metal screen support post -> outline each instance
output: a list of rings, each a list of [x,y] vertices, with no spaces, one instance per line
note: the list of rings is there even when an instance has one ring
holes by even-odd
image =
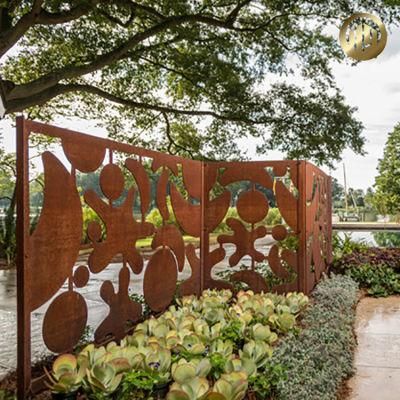
[[[299,239],[298,256],[298,290],[307,293],[308,286],[307,283],[307,244],[306,240],[307,236],[306,230],[307,208],[307,198],[306,165],[306,161],[298,161],[297,169],[298,177],[298,190],[297,231]]]
[[[28,148],[28,137],[29,133],[26,128],[24,119],[21,115],[17,120],[17,181],[16,185],[17,205],[16,235],[17,245],[17,331],[18,335],[17,344],[17,380],[18,378],[17,392],[18,400],[22,400],[26,398],[30,389],[31,375],[31,348],[30,299],[31,295],[30,291],[28,274],[29,272],[28,255],[29,227],[30,222],[29,215],[29,187],[28,164],[29,151]]]
[[[207,256],[209,252],[209,236],[208,229],[206,225],[206,217],[208,198],[209,194],[207,190],[208,186],[207,181],[208,177],[207,170],[207,163],[202,161],[201,166],[201,182],[202,186],[201,193],[201,213],[200,254],[200,295],[204,289],[205,284],[204,279],[204,272],[206,268],[205,266],[207,262]]]

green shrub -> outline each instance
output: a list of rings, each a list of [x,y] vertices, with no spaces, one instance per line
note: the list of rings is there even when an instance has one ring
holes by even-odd
[[[16,396],[11,392],[6,390],[0,389],[0,400],[16,400]]]
[[[344,257],[350,255],[355,252],[359,252],[361,253],[369,249],[369,247],[365,241],[356,241],[352,240],[351,235],[345,234],[342,236],[336,233],[332,236],[333,258],[334,264],[339,261]]]
[[[244,271],[249,270],[248,266],[244,264],[239,264],[235,270],[227,268],[223,270],[216,272],[215,274],[218,279],[231,283],[236,291],[243,290],[248,290],[249,288],[247,284],[243,282],[239,281],[232,281],[230,277],[238,271]],[[260,263],[256,263],[254,268],[255,272],[259,273],[264,279],[267,285],[270,287],[283,283],[282,279],[276,276],[270,267],[267,261],[265,261]]]
[[[148,214],[146,217],[146,221],[151,223],[157,228],[162,226],[163,222],[163,221],[162,217],[158,208],[153,208]],[[169,219],[165,222],[169,224],[174,224],[179,227],[176,220],[170,200],[168,198],[167,202],[167,206],[169,211]]]
[[[367,289],[368,294],[377,297],[387,297],[387,296],[400,293],[400,268],[399,255],[400,253],[398,248],[388,248],[368,247],[365,243],[352,241],[350,235],[346,235],[342,238],[335,234],[333,242],[334,248],[334,259],[332,269],[335,273],[340,273],[351,277],[362,287]]]
[[[375,297],[385,297],[400,293],[400,275],[390,267],[382,265],[378,266],[367,264],[356,266],[354,266],[346,270],[345,273],[359,283],[361,287],[366,288],[368,293],[369,294]]]
[[[268,226],[272,226],[277,225],[282,223],[282,218],[278,208],[270,208],[268,214],[260,224]],[[226,223],[226,219],[231,218],[240,219],[236,207],[230,207],[227,212],[226,216],[219,226],[214,230],[219,233],[223,232],[227,232],[231,231],[230,227]]]
[[[263,222],[268,226],[272,226],[277,225],[282,223],[282,217],[278,208],[270,208],[267,216],[264,220]]]
[[[343,380],[352,374],[353,370],[352,360],[355,341],[353,330],[355,315],[355,306],[358,300],[358,285],[350,277],[338,275],[325,280],[318,284],[313,294],[315,303],[306,313],[304,320],[305,328],[298,335],[292,333],[276,348],[271,362],[276,365],[284,365],[289,379],[280,382],[277,386],[277,399],[284,400],[335,400],[337,391]]]
[[[82,206],[83,220],[83,243],[89,243],[89,239],[87,233],[87,229],[89,225],[91,222],[95,222],[99,223],[102,227],[102,232],[104,233],[104,225],[97,213],[95,211],[85,204]]]

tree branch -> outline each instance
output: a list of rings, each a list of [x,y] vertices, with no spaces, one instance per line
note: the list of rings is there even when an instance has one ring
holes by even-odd
[[[44,0],[35,0],[32,7],[31,11],[21,17],[15,26],[0,34],[0,58],[17,42],[34,23],[40,12]]]
[[[49,88],[54,87],[62,80],[73,79],[94,72],[123,58],[140,43],[156,35],[169,29],[189,23],[198,23],[240,32],[254,32],[260,29],[264,29],[276,18],[295,14],[286,14],[276,15],[266,22],[259,26],[251,28],[235,27],[229,20],[229,16],[236,16],[242,7],[250,2],[250,0],[243,0],[228,16],[228,22],[214,17],[201,14],[195,14],[165,17],[160,14],[161,21],[144,31],[137,33],[120,46],[106,53],[83,65],[68,65],[44,75],[34,81],[16,86],[7,93],[7,103],[13,100],[21,99],[39,94]],[[269,31],[266,30],[269,35],[288,51],[293,50],[284,43]],[[137,3],[129,2],[138,7]],[[311,14],[296,14],[297,15],[313,15]],[[151,12],[159,13],[152,10]]]
[[[233,26],[233,24],[236,20],[242,8],[249,4],[253,0],[245,0],[243,1],[238,1],[238,2],[235,8],[230,12],[225,20],[225,22],[227,25],[228,26]]]
[[[123,98],[107,92],[97,87],[87,84],[59,84],[54,87],[45,90],[38,94],[22,99],[10,101],[8,104],[8,113],[18,112],[30,107],[43,104],[59,95],[74,92],[83,92],[99,96],[109,101],[129,107],[139,109],[179,115],[207,117],[212,117],[216,119],[233,122],[253,124],[264,124],[278,121],[273,118],[264,118],[259,120],[255,120],[248,118],[239,117],[232,115],[228,115],[219,114],[211,110],[191,110],[179,109],[169,105],[151,104]]]
[[[176,154],[176,152],[174,153],[171,152],[172,145],[173,146],[177,147],[176,148],[188,153],[191,158],[195,159],[194,155],[190,150],[179,144],[175,141],[171,134],[171,129],[169,119],[167,113],[163,112],[160,114],[162,114],[166,123],[166,135],[169,141],[168,145],[167,150],[170,154]]]
[[[134,9],[144,11],[144,12],[153,16],[161,20],[165,19],[168,17],[162,14],[152,7],[145,5],[129,0],[117,0],[118,3],[122,4],[127,5],[134,8]]]
[[[194,86],[200,89],[203,89],[187,75],[183,72],[167,66],[158,62],[159,61],[152,60],[146,57],[142,56],[140,58],[145,61],[153,65],[165,70],[169,72],[171,72],[182,77],[189,82]]]
[[[7,100],[11,100],[24,97],[28,95],[33,95],[53,86],[60,82],[61,80],[75,78],[98,70],[118,60],[140,43],[153,36],[170,28],[177,26],[186,22],[196,21],[200,22],[205,17],[196,15],[184,15],[182,16],[169,17],[145,31],[136,34],[129,40],[117,48],[100,56],[93,61],[84,65],[69,65],[47,74],[31,82],[16,86],[11,91],[7,97]]]
[[[111,22],[120,26],[124,28],[128,28],[132,23],[134,20],[135,16],[135,12],[133,8],[131,8],[130,16],[126,22],[124,22],[118,18],[113,16],[102,10],[100,10],[100,14],[102,15]]]
[[[60,24],[68,22],[77,19],[86,14],[94,8],[102,0],[91,0],[84,3],[70,9],[70,10],[57,13],[50,13],[42,8],[35,21],[35,24],[48,25]]]

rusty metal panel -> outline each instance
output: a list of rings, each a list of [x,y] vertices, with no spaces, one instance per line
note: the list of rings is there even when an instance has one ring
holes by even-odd
[[[183,234],[201,237],[201,189],[202,163],[156,152],[56,127],[18,118],[18,313],[19,321],[18,366],[20,387],[19,398],[24,398],[30,390],[30,314],[47,302],[42,331],[45,346],[55,353],[71,351],[82,335],[87,324],[88,308],[85,297],[77,290],[90,284],[90,278],[104,271],[117,255],[122,258],[117,287],[108,278],[100,284],[99,295],[110,310],[95,332],[95,340],[101,342],[110,337],[121,339],[126,333],[127,324],[134,324],[142,317],[142,306],[129,296],[130,277],[143,273],[143,293],[148,306],[155,312],[163,311],[170,305],[176,290],[178,273],[182,271],[186,262],[193,270],[190,278],[182,283],[182,294],[200,294],[200,265],[193,245],[184,245]],[[30,235],[28,169],[28,140],[38,134],[58,138],[61,151],[67,161],[63,161],[59,153],[46,151],[41,154],[44,173],[44,200],[38,223]],[[86,265],[76,266],[83,234],[83,203],[97,214],[101,222],[91,221],[86,232],[92,249]],[[76,183],[77,172],[98,174],[101,194],[89,188],[80,196]],[[158,229],[145,219],[152,200],[158,206],[163,223]],[[150,238],[154,251],[146,265],[143,254],[136,244],[140,238]],[[155,199],[151,198],[150,174],[158,175]],[[179,226],[169,223],[170,212],[168,208],[169,197]],[[140,218],[134,212],[134,205],[138,203],[140,198]]]
[[[235,267],[243,262],[246,258],[250,258],[250,265],[244,270],[232,273],[231,280],[241,282],[246,284],[256,292],[270,290],[276,291],[297,290],[299,286],[298,279],[298,263],[296,250],[283,249],[282,246],[272,245],[268,253],[257,247],[257,239],[282,241],[289,237],[297,235],[298,198],[298,172],[297,161],[289,161],[226,162],[206,163],[204,203],[206,219],[203,229],[204,239],[208,242],[210,236],[223,221],[228,227],[230,232],[216,235],[218,246],[205,246],[202,258],[204,288],[232,288],[232,283],[215,278],[214,269],[227,257],[224,245],[234,246],[234,250],[227,260],[230,267]],[[265,279],[256,269],[256,264],[264,261],[268,263],[273,273],[284,281],[289,277],[289,267],[296,276],[291,282],[287,282],[271,287],[266,284]],[[266,189],[273,193],[274,199],[286,226],[279,224],[272,226],[266,226],[265,219],[270,208],[269,201],[265,194]],[[233,185],[239,182],[248,182],[248,188],[240,192],[237,199],[233,199],[230,193]],[[229,206],[233,201],[237,211],[235,217],[226,218]],[[215,203],[221,203],[217,214],[213,209]]]
[[[17,228],[18,252],[18,361],[19,399],[25,398],[30,389],[30,313],[47,303],[43,326],[43,339],[49,349],[57,353],[69,351],[76,345],[87,324],[88,308],[85,297],[77,290],[90,284],[92,278],[106,269],[117,255],[121,258],[117,288],[108,278],[101,282],[99,296],[108,307],[108,313],[95,332],[95,341],[102,342],[110,337],[121,339],[126,333],[127,326],[134,324],[142,318],[142,306],[130,297],[131,279],[140,274],[143,278],[142,290],[148,306],[155,312],[161,312],[169,306],[175,293],[179,274],[186,269],[191,273],[179,286],[180,295],[197,294],[207,288],[232,288],[232,282],[242,282],[256,291],[310,291],[326,269],[331,259],[331,179],[315,166],[304,161],[204,162],[190,160],[19,118],[17,122],[18,211]],[[41,154],[44,171],[44,200],[39,221],[34,231],[30,235],[28,167],[28,140],[38,134],[58,138],[65,161],[59,153],[46,151]],[[77,189],[76,178],[78,173],[97,174],[101,193],[88,188],[82,196]],[[271,288],[257,268],[258,262],[266,262],[280,283]],[[87,262],[76,265],[84,234],[89,238],[91,250]],[[232,270],[231,281],[223,281],[213,274],[224,259]],[[273,205],[278,208],[283,221],[272,226],[266,225],[266,218]],[[147,261],[136,242],[143,238],[150,238],[153,252]],[[98,220],[92,221],[83,232],[83,207],[87,207],[97,214]],[[154,207],[159,211],[161,225],[155,226],[146,219],[147,213]],[[184,233],[200,240],[199,249],[183,240]],[[245,270],[234,270],[245,259],[247,263]],[[226,224],[227,232],[215,233],[221,224]],[[242,192],[234,194],[234,185],[242,184]],[[210,244],[211,234],[216,235],[216,244]],[[265,249],[259,245],[260,240],[268,243]],[[231,206],[236,209],[236,215],[229,214]],[[170,222],[172,217],[176,218],[176,225]]]
[[[332,202],[331,195],[331,178],[313,164],[307,163],[305,172],[306,176],[306,183],[305,187],[306,197],[306,202],[304,206],[306,210],[305,237],[306,249],[305,273],[306,283],[306,291],[310,292],[314,287],[328,267],[331,261],[332,253],[332,213],[331,206]]]

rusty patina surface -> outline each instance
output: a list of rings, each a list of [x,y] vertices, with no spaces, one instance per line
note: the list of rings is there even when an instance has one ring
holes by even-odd
[[[233,283],[216,279],[212,269],[226,257],[226,245],[235,245],[235,251],[229,258],[229,265],[235,268],[245,256],[251,260],[247,270],[235,273],[231,279],[246,283],[255,291],[268,290],[282,292],[295,290],[309,293],[326,269],[331,259],[331,180],[319,169],[306,161],[204,162],[190,160],[19,118],[17,124],[18,206],[17,234],[18,246],[18,343],[19,399],[24,398],[32,389],[30,371],[30,314],[49,301],[44,318],[42,336],[47,347],[57,353],[71,351],[85,330],[88,316],[87,302],[78,289],[90,284],[90,277],[105,270],[115,256],[120,255],[123,259],[117,288],[107,279],[100,286],[100,297],[109,307],[109,313],[94,333],[96,341],[101,342],[111,337],[122,338],[127,328],[142,318],[142,306],[129,296],[129,283],[132,276],[144,273],[143,290],[145,301],[154,312],[164,311],[173,299],[179,274],[187,260],[192,270],[192,275],[180,284],[180,294],[199,294],[205,288],[231,288]],[[30,234],[29,207],[29,140],[38,134],[58,138],[65,161],[61,161],[59,153],[46,151],[41,154],[44,172],[44,199],[40,217],[35,230]],[[101,194],[90,188],[81,195],[76,184],[76,173],[92,174],[98,173]],[[271,288],[256,270],[256,263],[266,261],[282,283]],[[87,233],[92,249],[86,265],[76,266],[83,233]],[[145,268],[143,256],[136,243],[139,239],[151,237],[154,252]],[[282,223],[273,227],[266,226],[265,219],[271,206],[271,197],[283,217]],[[102,222],[93,221],[88,225],[87,232],[83,232],[83,205],[93,210]],[[151,207],[157,207],[163,222],[158,229],[145,219]],[[277,241],[266,254],[257,245],[257,240],[269,236]],[[229,227],[229,232],[217,234],[217,246],[210,247],[209,238],[223,222]],[[200,250],[184,242],[183,234],[200,238]],[[246,187],[237,198],[232,198],[232,187],[241,181]],[[288,248],[279,243],[290,237],[297,238],[296,245]],[[226,218],[230,206],[236,206],[238,216]],[[175,216],[178,227],[170,222],[171,212]]]

